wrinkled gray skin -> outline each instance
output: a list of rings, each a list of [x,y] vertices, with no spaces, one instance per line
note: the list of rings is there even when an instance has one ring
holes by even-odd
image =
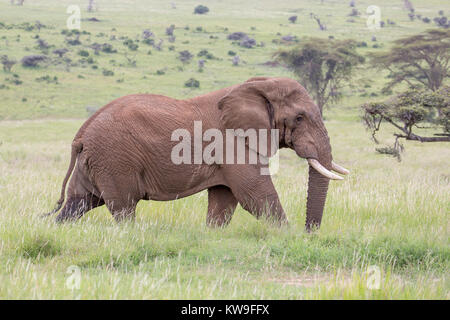
[[[326,169],[331,170],[332,155],[329,139],[318,108],[306,91],[299,83],[291,79],[257,77],[240,84],[186,100],[178,100],[158,95],[141,94],[126,96],[113,101],[102,108],[83,124],[73,140],[71,162],[61,192],[61,197],[54,212],[58,211],[64,202],[66,184],[72,174],[67,191],[67,201],[57,217],[58,222],[77,219],[92,208],[105,204],[118,222],[126,218],[134,218],[136,205],[139,200],[174,200],[208,189],[208,202],[207,224],[211,226],[223,226],[228,224],[238,203],[256,217],[264,216],[281,224],[288,222],[270,176],[260,174],[263,164],[174,164],[170,161],[172,148],[180,142],[171,140],[171,135],[174,130],[185,127],[193,135],[193,121],[202,121],[203,131],[213,127],[221,130],[225,138],[225,129],[279,129],[279,147],[293,149],[299,157],[318,160]],[[310,166],[308,190],[306,230],[320,226],[329,180]],[[204,148],[211,142],[203,142]]]

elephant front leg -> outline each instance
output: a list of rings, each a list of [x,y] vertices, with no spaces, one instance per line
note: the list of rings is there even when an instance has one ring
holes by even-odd
[[[222,227],[228,225],[231,219],[237,205],[238,201],[234,196],[229,188],[225,186],[215,186],[208,189],[208,209],[207,218],[206,222],[209,227]]]
[[[233,193],[242,207],[253,215],[258,218],[263,217],[279,225],[283,225],[288,223],[287,217],[282,207],[277,193],[269,175],[261,175],[261,171],[259,166],[249,165],[235,165],[225,168],[225,175]]]

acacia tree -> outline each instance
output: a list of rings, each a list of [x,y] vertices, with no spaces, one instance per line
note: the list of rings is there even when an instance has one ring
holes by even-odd
[[[4,55],[0,56],[0,61],[3,66],[4,71],[6,72],[10,72],[12,67],[18,62],[13,59],[9,59],[7,55]]]
[[[445,78],[449,77],[450,73],[450,67],[449,63],[450,57],[450,30],[429,30],[423,33],[399,39],[394,42],[394,46],[386,52],[370,54],[373,66],[381,70],[387,70],[390,72],[387,78],[391,79],[382,90],[386,91],[398,84],[404,82],[408,83],[412,87],[416,87],[422,85],[433,91],[438,90],[442,85]]]
[[[444,86],[435,92],[429,89],[418,89],[412,88],[385,102],[373,102],[362,105],[363,113],[363,118],[368,128],[372,130],[372,137],[377,144],[376,134],[380,129],[382,123],[387,123],[395,128],[395,142],[393,147],[383,148],[378,148],[377,151],[394,155],[400,160],[400,152],[403,151],[403,146],[399,143],[399,139],[412,140],[423,142],[450,142],[450,86]],[[433,136],[427,136],[419,135],[416,131],[427,128],[429,132],[433,132]]]
[[[324,106],[337,101],[342,97],[340,90],[351,78],[356,67],[365,61],[364,57],[358,54],[355,49],[356,43],[352,40],[339,40],[329,39],[311,38],[301,43],[299,47],[292,49],[281,50],[275,53],[275,58],[286,65],[299,79],[301,83],[313,97],[322,112]]]

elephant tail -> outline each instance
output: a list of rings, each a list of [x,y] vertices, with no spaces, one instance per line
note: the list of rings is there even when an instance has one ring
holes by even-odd
[[[42,215],[44,217],[51,215],[59,211],[61,208],[64,202],[65,198],[65,191],[67,183],[71,175],[76,162],[76,158],[78,154],[82,151],[83,147],[83,145],[80,140],[75,139],[72,143],[71,157],[70,164],[63,182],[62,186],[60,199],[58,200],[56,205],[54,209],[50,212]]]

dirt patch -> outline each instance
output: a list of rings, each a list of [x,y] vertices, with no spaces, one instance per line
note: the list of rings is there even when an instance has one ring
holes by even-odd
[[[315,287],[320,285],[331,284],[341,287],[347,286],[351,284],[352,279],[350,275],[337,274],[306,274],[302,275],[299,275],[283,277],[275,278],[270,278],[267,280],[282,284],[294,286],[310,288]]]

